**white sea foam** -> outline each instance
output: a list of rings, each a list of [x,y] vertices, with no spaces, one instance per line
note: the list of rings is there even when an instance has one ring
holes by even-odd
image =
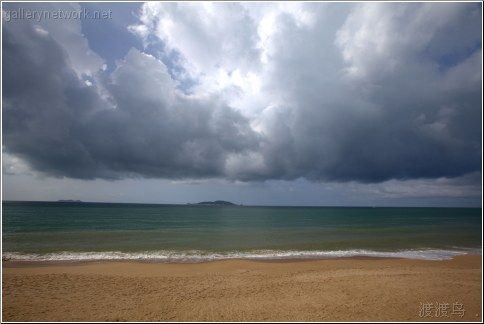
[[[240,252],[236,251],[228,252],[211,252],[191,250],[192,251],[162,251],[128,252],[111,251],[103,252],[65,252],[42,254],[23,254],[15,252],[3,252],[3,259],[15,261],[85,261],[108,260],[132,260],[166,262],[200,262],[233,259],[268,260],[301,259],[330,259],[346,257],[368,257],[399,258],[429,260],[447,260],[459,255],[480,253],[480,250],[450,250],[428,249],[396,251],[379,251],[355,249],[356,250],[314,251],[289,251],[267,250],[248,251]]]

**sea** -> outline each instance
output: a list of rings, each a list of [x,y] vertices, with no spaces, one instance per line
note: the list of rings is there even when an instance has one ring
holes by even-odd
[[[322,259],[348,257],[384,257],[438,260],[446,260],[458,255],[482,253],[482,208],[405,208],[283,207],[174,205],[68,202],[2,202],[2,260],[33,261],[50,261],[133,260],[160,262],[200,262],[229,259],[274,260],[287,259]]]

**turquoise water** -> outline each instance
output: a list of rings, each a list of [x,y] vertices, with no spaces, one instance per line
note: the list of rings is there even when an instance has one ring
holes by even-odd
[[[4,202],[2,208],[3,229],[2,248],[5,257],[16,259],[44,260],[125,259],[142,259],[176,261],[193,261],[232,258],[321,258],[360,255],[405,257],[429,259],[444,259],[460,253],[475,253],[482,248],[481,228],[482,224],[482,213],[480,208],[335,208],[309,207],[266,207],[167,205],[38,202]]]

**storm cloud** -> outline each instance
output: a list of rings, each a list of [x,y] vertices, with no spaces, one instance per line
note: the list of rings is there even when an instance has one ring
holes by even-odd
[[[3,152],[25,161],[32,169],[50,176],[86,179],[117,179],[137,177],[175,179],[220,178],[243,181],[305,178],[309,180],[375,182],[397,179],[451,178],[479,172],[481,168],[482,82],[481,5],[469,3],[389,3],[331,4],[146,3],[139,13],[139,24],[126,27],[143,41],[145,48],[129,50],[113,71],[104,70],[102,61],[84,41],[84,50],[73,50],[62,30],[51,21],[41,22],[22,20],[3,22]],[[79,21],[61,21],[68,31],[82,38]]]

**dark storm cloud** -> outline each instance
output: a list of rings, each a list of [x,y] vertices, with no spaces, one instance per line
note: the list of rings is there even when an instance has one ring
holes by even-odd
[[[480,71],[481,65],[480,34],[480,11],[478,6],[433,7],[433,16],[427,17],[426,28],[435,29],[421,45],[411,43],[428,31],[419,26],[421,16],[431,8],[404,6],[381,6],[368,11],[362,7],[352,13],[353,23],[332,29],[326,25],[332,13],[323,13],[311,31],[296,28],[294,19],[287,15],[281,15],[277,22],[277,45],[273,50],[270,89],[275,97],[284,98],[285,103],[264,111],[267,116],[266,130],[268,135],[262,151],[268,168],[261,173],[248,176],[292,179],[300,176],[318,180],[376,182],[395,179],[454,177],[481,169],[482,96]],[[343,39],[340,44],[343,50],[349,50],[349,59],[344,63],[331,45],[335,34],[342,34],[351,39]],[[447,66],[436,57],[455,56],[467,51],[466,57]],[[378,20],[393,13],[396,19],[380,22],[379,28],[374,26]],[[341,77],[341,65],[349,67],[345,76]],[[451,40],[464,33],[464,37],[454,44]],[[442,40],[447,33],[450,37],[445,47]],[[401,29],[404,24],[412,27],[407,31]],[[366,28],[374,32],[358,32]],[[304,50],[304,46],[311,46],[309,51]]]
[[[34,169],[50,175],[77,178],[123,178],[127,177],[180,178],[224,177],[235,180],[297,179],[301,177],[313,180],[379,182],[391,179],[450,178],[472,173],[481,170],[482,96],[480,26],[482,11],[473,4],[446,5],[362,4],[353,8],[308,5],[310,14],[297,16],[283,10],[273,15],[274,25],[265,47],[258,49],[257,55],[248,57],[242,47],[255,48],[258,38],[246,35],[255,32],[256,19],[248,8],[234,29],[223,26],[232,23],[230,19],[218,20],[217,31],[244,34],[244,46],[234,47],[224,56],[224,44],[238,35],[193,37],[188,26],[180,28],[183,33],[175,35],[157,35],[186,59],[183,69],[190,69],[188,58],[195,58],[202,49],[197,39],[221,40],[207,59],[192,60],[197,74],[218,75],[217,67],[226,64],[233,70],[241,59],[245,70],[259,75],[265,97],[257,114],[247,116],[229,104],[229,100],[241,95],[241,89],[232,97],[225,87],[218,94],[208,82],[217,78],[201,79],[201,90],[190,96],[177,92],[177,84],[161,61],[132,49],[113,73],[99,71],[92,86],[85,83],[71,67],[68,54],[55,39],[28,22],[4,23],[3,46],[3,120],[4,151],[25,159]],[[189,24],[190,20],[174,19],[186,11],[178,10],[164,12],[164,18]],[[208,22],[202,22],[205,28],[194,31],[196,35],[213,32]],[[159,26],[146,25],[156,34]]]
[[[196,101],[178,97],[174,92],[174,86],[164,65],[152,57],[132,50],[110,78],[105,78],[105,86],[109,95],[108,101],[102,98],[95,87],[89,86],[77,78],[75,73],[68,65],[66,54],[49,35],[39,34],[31,24],[20,23],[4,26],[4,111],[4,145],[7,152],[18,155],[28,161],[35,169],[51,175],[78,178],[118,178],[134,176],[175,178],[220,176],[223,172],[225,156],[232,152],[241,152],[257,146],[257,137],[242,116],[211,98]]]

